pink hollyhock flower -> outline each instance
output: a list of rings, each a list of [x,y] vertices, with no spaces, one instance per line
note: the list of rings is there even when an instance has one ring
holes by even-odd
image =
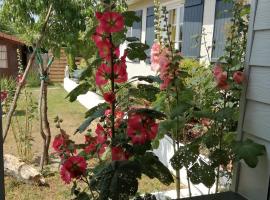
[[[213,73],[215,77],[216,83],[217,81],[217,86],[221,89],[225,90],[229,89],[229,85],[227,81],[227,72],[224,72],[220,64],[216,64],[216,65],[213,70]]]
[[[233,80],[238,84],[242,84],[245,79],[244,73],[240,71],[235,71],[237,72],[234,72],[233,76]]]
[[[215,64],[213,71],[213,73],[215,77],[219,74],[223,72],[223,68],[222,68],[221,64],[217,63],[218,64]]]
[[[103,96],[105,101],[111,104],[116,100],[115,94],[111,92],[106,92],[108,93],[104,93]]]
[[[209,118],[202,118],[201,120],[201,124],[204,126],[210,126],[211,124],[211,122]]]
[[[96,75],[96,84],[99,86],[103,85],[107,83],[109,78],[110,78],[111,72],[111,71],[110,67],[103,63],[103,65],[102,63],[98,69],[97,68]]]
[[[105,39],[107,40],[103,40],[96,43],[96,45],[98,48],[100,57],[105,59],[106,61],[110,61],[111,57],[111,52],[112,44],[108,41],[110,40]]]
[[[85,175],[87,166],[86,160],[83,157],[79,156],[73,156],[71,157],[70,157],[62,164],[60,173],[61,175],[62,180],[67,184],[69,184],[70,183],[72,179],[78,179],[82,176]]]
[[[8,96],[8,92],[6,91],[1,91],[0,94],[0,102],[3,102]]]
[[[17,83],[24,84],[25,84],[25,81],[23,79],[23,74],[18,74],[17,77]]]
[[[120,125],[122,121],[124,116],[124,112],[123,112],[119,110],[115,110],[115,126],[117,129]],[[107,122],[108,124],[111,123],[111,118],[110,120],[111,114],[111,109],[107,109],[105,112],[105,115],[107,119]]]
[[[97,142],[100,144],[102,144],[106,142],[107,140],[107,134],[103,127],[99,124],[97,124],[97,127],[95,131],[97,135]]]
[[[160,52],[160,44],[155,42],[152,46],[151,51],[151,70],[155,72],[159,71],[159,66],[160,68],[159,62],[160,56],[159,58]]]
[[[129,154],[126,152],[120,147],[112,147],[111,151],[112,155],[112,159],[113,161],[122,160],[128,160],[129,158]]]
[[[229,84],[227,82],[227,72],[223,72],[221,73],[216,76],[217,86],[221,89],[225,90],[229,89]]]
[[[111,12],[107,11],[102,14],[102,16],[101,17],[100,13],[96,14],[97,17],[100,23],[100,26],[108,33],[120,32],[121,31],[124,29],[124,19],[122,15],[116,12]]]
[[[171,82],[171,78],[168,76],[164,76],[162,79],[163,82],[160,84],[160,89],[163,90],[167,89],[168,87]]]

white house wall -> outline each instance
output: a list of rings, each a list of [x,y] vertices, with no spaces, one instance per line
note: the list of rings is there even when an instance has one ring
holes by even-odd
[[[215,12],[216,0],[205,0],[204,9],[203,21],[204,39],[201,40],[201,46],[200,51],[201,57],[200,61],[209,64],[209,58],[211,58],[213,37],[215,17]],[[142,17],[142,25],[141,42],[145,44],[146,34],[146,20],[147,8],[148,8],[154,5],[153,0],[131,0],[127,2],[130,10],[136,11],[137,10],[143,10]],[[131,62],[127,64],[129,75],[130,78],[136,75],[152,75],[154,74],[151,70],[150,66],[144,62],[134,63]],[[165,6],[169,9],[176,8],[177,6],[184,5],[185,1],[183,0],[161,0],[161,6]],[[207,50],[207,47],[211,48]]]
[[[269,47],[270,45],[270,25],[269,21],[270,17],[270,0],[252,0],[251,19],[249,30],[249,37],[247,58],[246,61],[247,63],[245,71],[246,72],[247,82],[245,87],[241,105],[241,113],[239,131],[240,138],[244,139],[249,138],[258,143],[265,145],[266,149],[266,155],[260,157],[259,163],[257,167],[253,169],[249,168],[246,164],[242,163],[239,168],[235,189],[249,200],[264,200],[269,199],[269,195],[270,155],[269,156],[270,148],[270,135],[269,133],[270,127],[270,55]]]

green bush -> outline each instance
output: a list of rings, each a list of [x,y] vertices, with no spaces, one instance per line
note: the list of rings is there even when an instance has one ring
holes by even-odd
[[[8,92],[8,96],[6,100],[4,101],[2,105],[3,111],[5,114],[9,109],[10,104],[12,101],[13,97],[15,93],[17,82],[16,84],[16,79],[13,77],[0,77],[0,81],[1,91],[6,91]]]

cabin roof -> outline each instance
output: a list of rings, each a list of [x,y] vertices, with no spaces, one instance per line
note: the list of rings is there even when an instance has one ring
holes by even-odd
[[[1,32],[0,33],[0,39],[5,39],[11,42],[21,45],[25,45],[26,44],[15,36],[11,35]]]

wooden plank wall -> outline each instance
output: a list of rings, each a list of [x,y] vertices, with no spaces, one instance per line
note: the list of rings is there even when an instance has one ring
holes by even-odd
[[[65,69],[68,64],[67,62],[67,58],[64,49],[62,49],[61,52],[60,58],[55,59],[51,67],[50,71],[50,75],[49,77],[51,82],[54,83],[62,83],[65,75]],[[80,57],[77,57],[76,60],[76,64],[79,65],[80,63]],[[49,52],[49,56],[51,57],[51,55]]]
[[[252,0],[251,20],[249,34],[249,40],[246,73],[248,79],[242,101],[242,110],[240,120],[240,127],[239,131],[242,139],[250,138],[257,142],[265,145],[267,150],[266,155],[260,158],[258,166],[254,169],[250,168],[243,163],[241,165],[237,187],[239,193],[251,200],[267,200],[269,192],[270,158],[269,154],[270,150],[270,1],[268,0]]]
[[[63,82],[63,81],[65,74],[65,69],[67,65],[67,59],[64,50],[61,50],[61,55],[59,59],[55,59],[51,67],[50,72],[50,81],[54,83],[59,83]],[[51,55],[50,56],[51,58]]]

